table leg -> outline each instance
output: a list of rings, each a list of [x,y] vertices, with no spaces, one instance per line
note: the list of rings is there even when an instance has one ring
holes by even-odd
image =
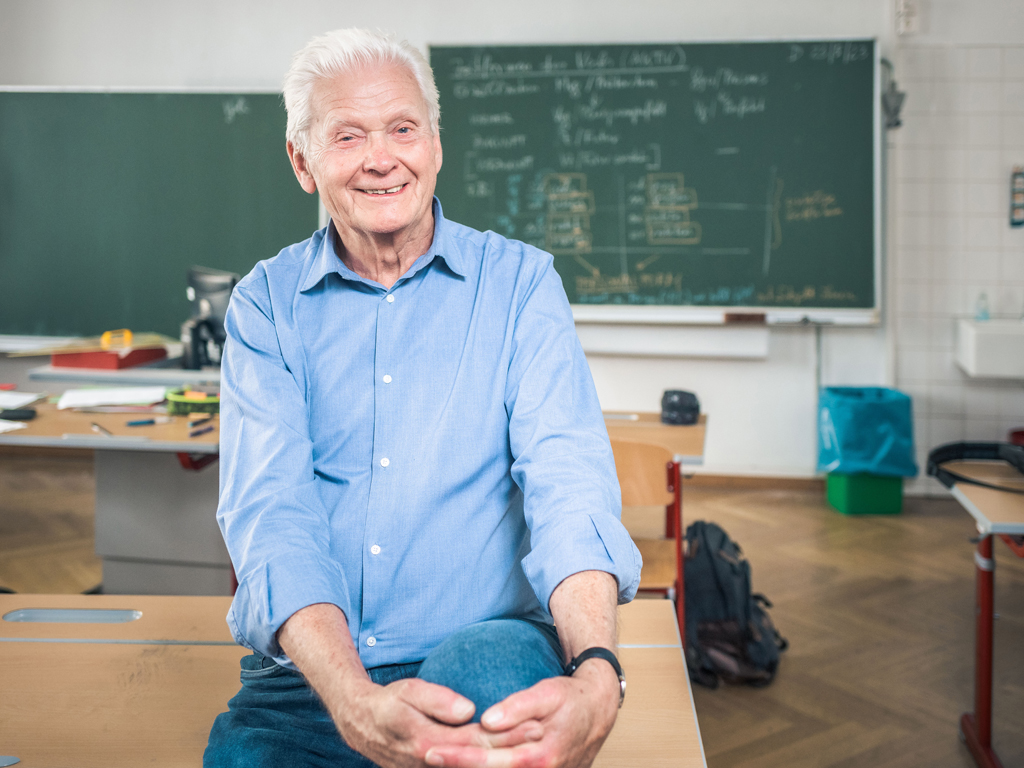
[[[976,647],[975,670],[975,701],[974,712],[962,714],[960,729],[966,743],[979,768],[1002,768],[1002,764],[991,747],[991,725],[992,703],[994,595],[994,578],[993,537],[989,535],[981,538],[975,555],[976,569]]]
[[[200,471],[184,470],[175,454],[162,452],[102,450],[95,454],[96,490],[95,529],[96,554],[103,558],[103,590],[112,594],[232,595],[230,560],[217,524],[218,472],[216,466],[208,466]]]

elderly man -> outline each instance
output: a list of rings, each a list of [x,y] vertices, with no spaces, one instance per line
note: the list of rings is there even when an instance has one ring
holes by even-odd
[[[288,113],[287,149],[302,189],[319,193],[331,220],[328,227],[255,267],[234,292],[226,323],[229,339],[223,364],[222,489],[218,516],[240,583],[228,620],[237,639],[255,652],[242,660],[242,689],[214,724],[205,765],[464,766],[589,766],[612,726],[625,688],[615,656],[615,603],[631,600],[639,581],[640,557],[619,521],[619,492],[599,405],[552,257],[531,247],[445,221],[433,193],[442,158],[437,92],[428,63],[410,44],[360,30],[341,30],[311,41],[295,58],[283,89]]]

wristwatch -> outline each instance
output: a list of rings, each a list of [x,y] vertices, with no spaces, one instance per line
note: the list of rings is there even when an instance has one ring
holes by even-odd
[[[564,676],[572,676],[582,663],[587,660],[593,658],[598,658],[606,660],[612,666],[618,677],[620,690],[619,707],[623,705],[626,687],[626,682],[622,668],[615,655],[612,651],[602,647],[593,647],[583,651],[565,666],[564,671]]]

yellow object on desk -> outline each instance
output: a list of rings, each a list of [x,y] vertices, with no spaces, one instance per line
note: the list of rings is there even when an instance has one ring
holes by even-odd
[[[128,329],[118,329],[105,332],[100,336],[78,338],[68,343],[55,346],[8,353],[8,357],[37,356],[109,351],[118,351],[130,348],[136,350],[160,348],[177,343],[176,339],[161,334],[149,332],[134,333]]]
[[[101,348],[105,351],[113,349],[124,349],[132,346],[132,341],[133,335],[130,329],[119,329],[104,332],[101,336],[100,341]]]

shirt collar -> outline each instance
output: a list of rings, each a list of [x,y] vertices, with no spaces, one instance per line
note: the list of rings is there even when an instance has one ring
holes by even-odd
[[[466,271],[465,257],[458,248],[453,247],[448,236],[451,225],[444,219],[440,202],[435,195],[433,199],[434,232],[432,243],[424,255],[420,256],[409,270],[403,276],[403,280],[429,265],[436,257],[440,257],[451,271],[461,277],[465,277]],[[322,236],[310,269],[300,288],[301,293],[310,290],[330,273],[336,273],[344,279],[360,281],[370,283],[359,276],[345,265],[338,255],[335,245],[338,236],[332,222],[322,231]]]

